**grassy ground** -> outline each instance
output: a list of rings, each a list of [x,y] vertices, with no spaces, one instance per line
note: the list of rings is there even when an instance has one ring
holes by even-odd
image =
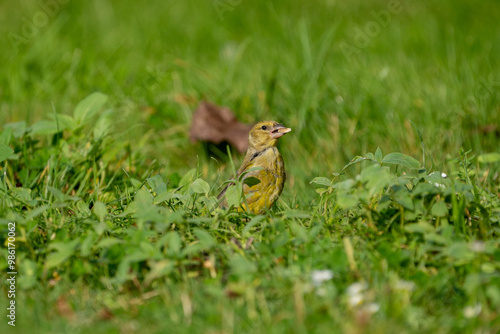
[[[16,222],[16,328],[10,327],[2,314],[1,332],[144,332],[217,333],[246,332],[295,333],[322,332],[355,333],[427,332],[494,333],[500,330],[500,225],[499,77],[500,31],[496,29],[500,6],[493,0],[473,4],[465,1],[276,2],[262,1],[151,1],[146,4],[132,1],[56,1],[0,3],[0,62],[0,203],[2,306],[8,303],[9,222]],[[273,211],[259,217],[217,209],[214,196],[232,169],[226,156],[218,151],[214,161],[204,145],[189,143],[188,133],[192,112],[203,98],[231,108],[244,123],[273,118],[294,130],[279,143],[289,177],[280,201]],[[234,154],[237,165],[243,158]]]

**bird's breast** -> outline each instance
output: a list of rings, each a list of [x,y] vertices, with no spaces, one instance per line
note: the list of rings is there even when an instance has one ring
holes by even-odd
[[[259,167],[263,169],[253,171],[248,174],[248,177],[256,177],[260,182],[252,186],[244,185],[243,189],[246,196],[246,202],[248,205],[249,210],[255,213],[260,213],[265,208],[270,208],[276,201],[280,195],[283,189],[286,177],[285,173],[283,160],[277,148],[273,147],[254,154],[248,167]]]
[[[261,167],[275,175],[276,177],[280,176],[284,174],[284,163],[281,155],[276,147],[272,147],[267,149],[256,157],[254,161],[253,166],[257,167]]]

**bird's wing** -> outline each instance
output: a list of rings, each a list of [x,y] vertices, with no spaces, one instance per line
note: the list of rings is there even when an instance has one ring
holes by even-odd
[[[254,177],[260,181],[255,184],[243,184],[243,191],[245,195],[245,201],[251,211],[256,213],[261,211],[263,208],[272,206],[272,205],[281,192],[281,188],[277,186],[278,184],[279,175],[267,168],[265,169],[260,169],[252,171],[245,175],[244,180],[245,178]]]
[[[249,168],[248,166],[252,160],[254,155],[252,152],[248,151],[241,165],[241,166],[237,172],[235,178],[238,178],[243,172]],[[219,200],[223,199],[220,203],[220,206],[225,208],[226,206],[227,208],[227,203],[225,198],[225,194],[229,186],[233,185],[233,183],[228,183],[219,194],[217,198]]]
[[[255,158],[259,156],[262,152],[253,152],[249,150],[246,155],[239,169],[236,174],[235,178],[237,178],[243,173],[249,169],[253,167]],[[227,207],[227,203],[225,198],[225,194],[229,186],[233,185],[233,183],[228,183],[219,194],[217,198],[219,200],[223,199],[220,203],[220,206],[224,208]],[[251,176],[255,176],[253,175],[248,175],[253,172],[249,172],[244,178]]]

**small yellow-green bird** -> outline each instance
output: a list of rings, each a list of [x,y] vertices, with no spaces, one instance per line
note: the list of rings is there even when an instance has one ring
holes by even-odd
[[[245,210],[256,214],[262,213],[267,209],[271,208],[281,194],[283,189],[286,178],[284,163],[283,159],[276,146],[278,139],[292,130],[274,121],[264,121],[258,123],[251,128],[249,135],[249,146],[245,157],[241,166],[236,174],[236,178],[250,169],[254,167],[261,167],[247,173],[242,180],[251,177],[257,178],[260,182],[252,185],[243,184],[243,192],[246,199],[243,204]],[[222,190],[218,197],[221,202],[221,207],[227,207],[227,202],[225,198],[226,191],[231,183]]]

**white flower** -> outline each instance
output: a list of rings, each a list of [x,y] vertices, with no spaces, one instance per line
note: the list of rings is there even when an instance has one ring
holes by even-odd
[[[349,296],[348,302],[351,307],[357,306],[363,303],[364,299],[364,296],[361,294],[355,294]]]
[[[327,290],[323,287],[318,287],[316,290],[316,295],[321,296],[319,297],[323,297],[326,296],[327,292]]]
[[[444,171],[442,174],[441,172],[441,177],[443,178],[447,178],[448,177],[446,173],[445,175]]]
[[[482,309],[481,303],[480,305],[479,303],[473,306],[468,306],[464,308],[463,313],[464,317],[466,318],[470,318],[477,317],[480,313]]]
[[[484,242],[478,241],[476,240],[469,244],[469,248],[474,252],[479,253],[481,253],[485,251],[485,246]]]
[[[332,271],[327,269],[323,269],[325,270],[316,270],[312,271],[311,276],[312,281],[314,285],[318,286],[322,284],[324,282],[332,279],[334,275]]]
[[[362,304],[364,300],[363,291],[367,288],[367,284],[363,282],[357,282],[352,284],[347,288],[348,302],[351,307],[356,306]]]
[[[411,281],[402,280],[398,280],[396,284],[395,288],[399,290],[402,290],[410,292],[414,291],[415,287],[415,283]]]
[[[347,289],[347,293],[350,297],[351,296],[359,294],[367,288],[367,284],[364,282],[358,282],[351,284]]]
[[[367,311],[372,314],[377,312],[378,310],[379,312],[380,306],[376,303],[370,303],[365,306],[366,311]]]

